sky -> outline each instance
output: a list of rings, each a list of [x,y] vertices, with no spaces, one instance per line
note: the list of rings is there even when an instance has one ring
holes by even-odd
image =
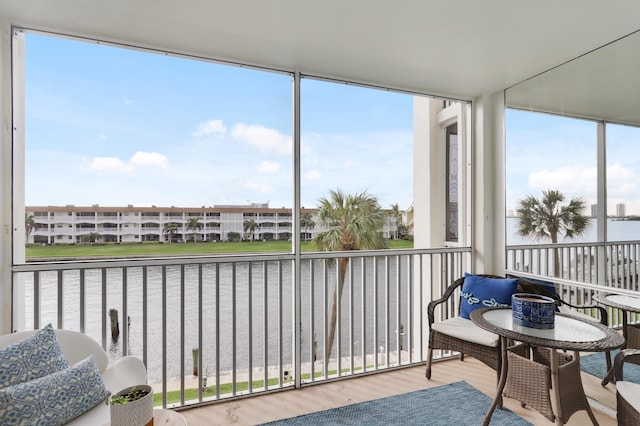
[[[272,207],[292,207],[293,199],[292,79],[290,75],[68,39],[27,32],[25,62],[26,205],[33,205],[172,206],[189,207],[267,203]],[[301,206],[312,207],[333,188],[352,192],[366,191],[377,196],[383,209],[397,203],[402,210],[410,206],[413,199],[413,99],[410,95],[310,79],[301,80]],[[528,195],[539,196],[544,189],[559,189],[569,197],[582,197],[588,206],[596,203],[596,124],[588,121],[520,111],[506,111],[506,211],[515,209],[519,200]],[[609,214],[615,213],[615,203],[626,203],[628,214],[640,214],[639,178],[640,156],[630,147],[637,146],[640,130],[630,127],[609,125],[607,136],[607,166]]]
[[[82,205],[189,206],[240,205],[268,202],[271,207],[291,207],[293,202],[292,78],[289,74],[270,72],[28,33],[25,44],[26,205]],[[366,191],[378,197],[381,207],[387,208],[396,203],[402,208],[408,208],[413,200],[412,181],[413,171],[412,98],[408,95],[306,79],[302,81],[301,206],[312,207],[332,189],[339,188],[350,193]]]
[[[507,211],[511,209],[515,210],[519,200],[529,195],[540,197],[543,190],[558,189],[569,198],[578,197],[584,200],[588,210],[586,214],[590,215],[590,206],[597,203],[597,126],[595,122],[586,120],[513,110],[507,110],[506,119],[506,188]],[[640,142],[640,129],[623,125],[608,124],[606,138],[606,156],[607,198],[608,214],[615,215],[617,203],[626,204],[626,215],[640,215],[640,188],[639,184],[640,156],[636,148]]]

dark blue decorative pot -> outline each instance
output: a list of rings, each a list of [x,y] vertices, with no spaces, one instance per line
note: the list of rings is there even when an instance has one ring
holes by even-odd
[[[512,296],[513,323],[520,326],[538,329],[554,329],[555,310],[556,304],[554,299],[541,295],[525,293],[517,293]]]

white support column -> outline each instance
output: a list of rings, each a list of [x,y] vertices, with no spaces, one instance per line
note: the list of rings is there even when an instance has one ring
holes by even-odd
[[[505,114],[504,93],[500,92],[484,95],[473,102],[473,128],[475,135],[472,153],[472,172],[473,176],[472,201],[472,251],[473,273],[491,273],[500,275],[504,273],[505,267],[505,228],[506,224],[505,213]]]
[[[2,163],[0,167],[0,269],[0,335],[10,332],[11,297],[10,286],[10,237],[9,233],[11,205],[10,200],[10,176],[11,164],[10,127],[10,82],[9,78],[10,54],[10,29],[6,21],[0,19],[0,114],[2,126],[0,130],[0,159]]]
[[[414,101],[414,157],[414,185],[414,200],[413,204],[414,210],[414,248],[427,248],[432,247],[432,237],[433,231],[431,223],[438,220],[425,220],[431,218],[432,202],[438,199],[437,195],[433,193],[435,186],[432,182],[434,174],[434,168],[438,168],[438,164],[434,159],[433,149],[430,145],[431,137],[430,133],[432,128],[437,127],[436,114],[431,112],[433,106],[431,99],[415,96]]]
[[[597,179],[597,211],[596,215],[597,227],[597,242],[602,243],[607,241],[607,213],[608,207],[607,202],[607,180],[606,171],[607,167],[606,150],[606,123],[602,122],[597,122],[597,168],[598,172]],[[603,245],[597,248],[598,252],[597,279],[597,283],[606,283],[607,275],[607,248]]]
[[[24,249],[19,253],[13,253],[12,246],[15,237],[19,236],[24,247],[24,223],[15,225],[21,229],[16,228],[12,222],[12,218],[15,213],[12,209],[12,175],[13,169],[12,144],[13,126],[11,113],[12,109],[12,102],[11,98],[12,88],[11,73],[12,51],[11,47],[13,36],[9,22],[0,19],[0,114],[2,126],[0,132],[0,159],[2,163],[0,167],[0,288],[0,335],[12,331],[12,293],[11,289],[12,277],[11,271],[12,257],[16,256],[24,258]],[[22,64],[22,51],[19,44],[13,56],[18,60],[16,65],[20,68]],[[15,202],[22,210],[24,215],[24,207],[23,195]],[[22,158],[22,151],[15,153],[18,158]],[[16,105],[15,108],[19,110],[22,105]],[[18,129],[21,133],[23,129]]]

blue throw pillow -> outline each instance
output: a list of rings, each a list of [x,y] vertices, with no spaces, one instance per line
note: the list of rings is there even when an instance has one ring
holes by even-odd
[[[106,399],[109,393],[104,384],[93,355],[87,358],[73,366],[41,378],[0,389],[0,425],[42,425],[53,426],[62,425],[89,410]]]
[[[486,307],[511,306],[511,296],[517,291],[518,279],[502,279],[478,276],[466,273],[462,288],[461,297],[460,316],[470,320],[470,313],[474,310]]]
[[[23,340],[0,349],[0,388],[14,385],[39,378],[59,371],[68,367],[68,363],[60,347],[51,324],[50,324],[29,337]]]
[[[549,281],[531,278],[519,278],[519,284],[523,291],[536,294],[541,294],[550,297],[557,298],[557,291],[554,283]]]
[[[518,292],[537,294],[545,296],[550,297],[556,300],[556,312],[559,312],[559,307],[561,303],[554,283],[549,281],[531,278],[527,278],[519,277]]]

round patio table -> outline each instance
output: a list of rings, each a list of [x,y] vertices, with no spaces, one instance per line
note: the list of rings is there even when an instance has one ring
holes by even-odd
[[[483,425],[488,425],[495,408],[502,403],[502,395],[509,375],[513,376],[511,381],[526,385],[508,396],[529,404],[557,424],[563,424],[575,411],[586,410],[593,423],[598,424],[586,398],[582,384],[579,367],[580,352],[596,352],[612,350],[623,346],[625,341],[623,336],[612,329],[604,325],[565,314],[555,313],[554,329],[543,330],[520,326],[513,323],[512,308],[484,308],[473,311],[470,316],[472,321],[482,328],[499,335],[502,343],[502,367],[496,396],[483,421]],[[551,385],[555,401],[555,414],[551,409],[550,402],[546,414],[531,402],[530,396],[549,395],[548,382],[534,380],[535,376],[521,378],[534,370],[547,368],[546,366],[520,356],[507,356],[509,341],[520,342],[528,347],[549,348],[549,367],[551,374]],[[557,353],[557,349],[564,351],[573,351],[573,357],[570,362],[561,354]],[[514,371],[509,372],[509,358],[515,365]],[[542,374],[537,377],[546,378],[547,374]]]
[[[636,324],[629,324],[628,317],[629,312],[640,313],[640,297],[635,297],[630,295],[610,294],[597,294],[592,298],[597,302],[610,307],[619,309],[623,311],[622,320],[622,331],[625,338],[625,343],[624,348],[635,349],[640,349],[640,325]],[[613,378],[614,370],[613,365],[601,382],[603,387]]]

